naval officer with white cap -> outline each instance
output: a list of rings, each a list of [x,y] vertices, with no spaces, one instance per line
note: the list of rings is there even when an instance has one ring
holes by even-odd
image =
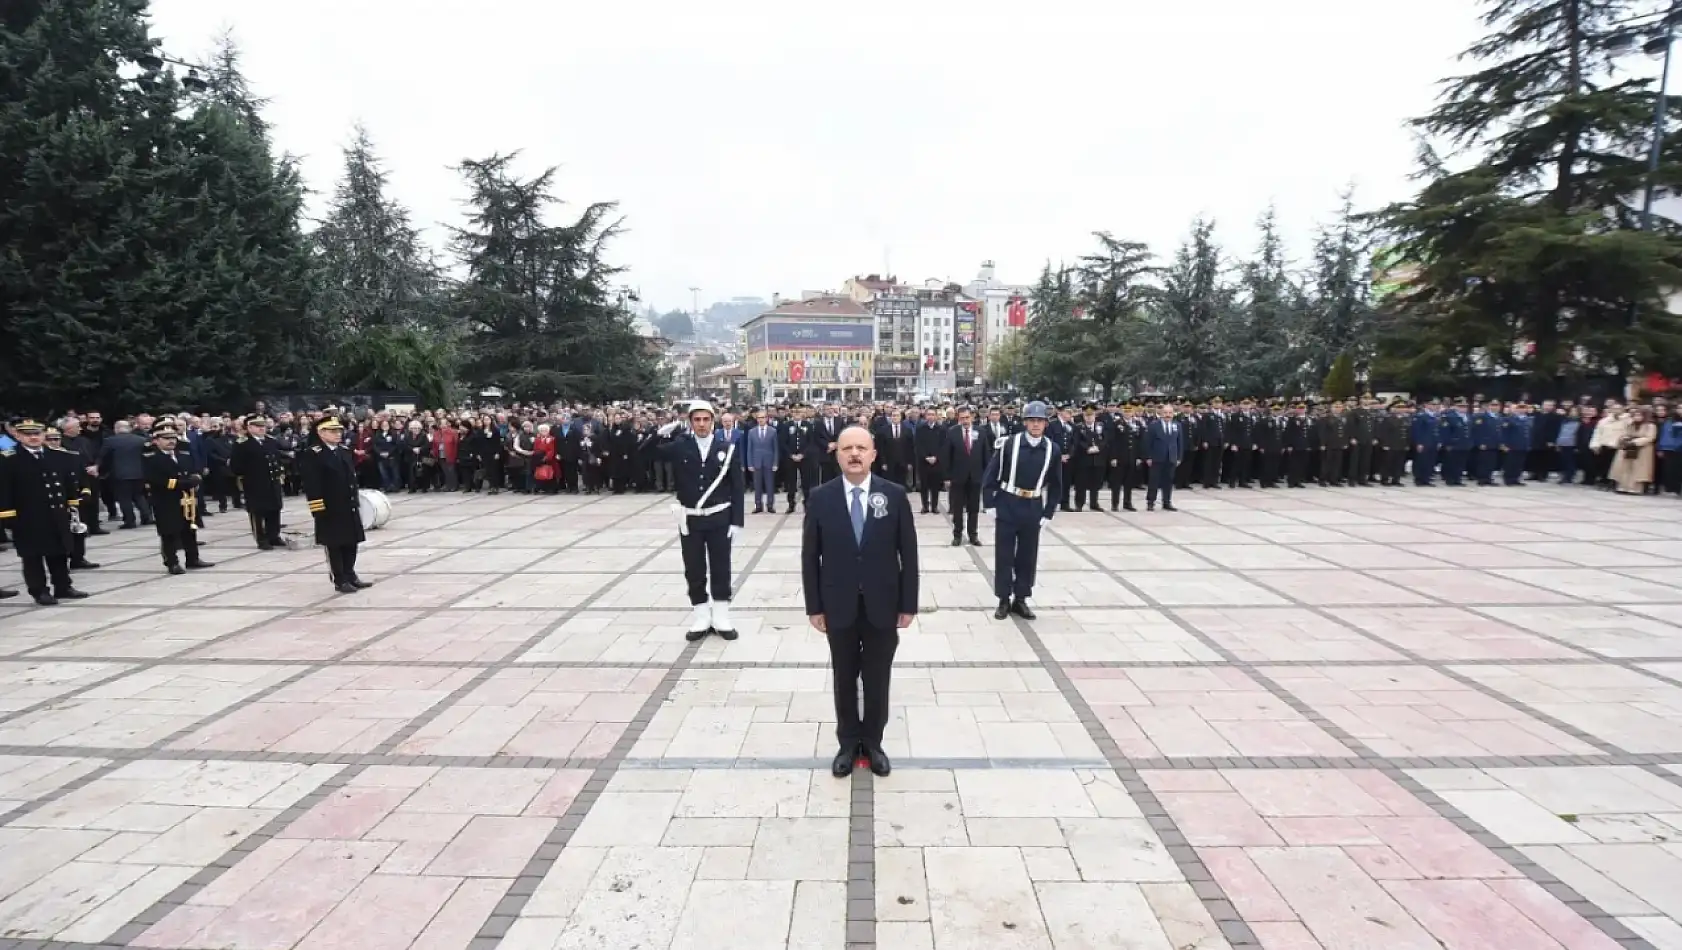
[[[1026,429],[1002,440],[992,454],[982,484],[982,508],[995,516],[994,588],[999,602],[994,617],[1003,620],[1011,613],[1028,620],[1036,617],[1029,603],[1037,570],[1037,557],[1041,528],[1051,521],[1061,497],[1061,446],[1045,435],[1049,410],[1043,401],[1028,402],[1022,414]]]
[[[708,402],[696,400],[688,408],[689,432],[675,433],[680,423],[669,423],[659,431],[667,440],[657,448],[661,459],[672,464],[677,488],[674,509],[677,518],[686,581],[693,610],[685,637],[696,642],[715,632],[724,640],[736,640],[738,633],[727,611],[732,594],[731,543],[744,524],[745,479],[743,461],[734,442],[714,437],[714,411]]]

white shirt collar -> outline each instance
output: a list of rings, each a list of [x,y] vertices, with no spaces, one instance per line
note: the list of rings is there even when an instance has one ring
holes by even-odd
[[[1025,433],[1024,437],[1028,445],[1032,447],[1038,447],[1044,439],[1046,437],[1042,436],[1037,438],[1031,435]]]
[[[858,487],[863,489],[863,498],[868,499],[871,493],[872,475],[867,471],[865,477]],[[850,507],[855,486],[843,476],[846,503]]]
[[[695,436],[695,440],[702,456],[704,457],[710,449],[710,446],[714,438],[713,433],[705,437]]]

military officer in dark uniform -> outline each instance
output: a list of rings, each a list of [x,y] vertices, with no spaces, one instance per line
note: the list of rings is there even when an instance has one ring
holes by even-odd
[[[795,508],[797,487],[802,507],[807,503],[811,490],[819,483],[823,461],[827,456],[825,445],[820,439],[809,407],[798,405],[782,433],[782,455],[788,459],[785,482],[788,509],[791,513]]]
[[[1313,423],[1307,414],[1307,406],[1303,403],[1296,403],[1283,424],[1282,437],[1282,448],[1288,488],[1304,488],[1312,459],[1310,448]]]
[[[1105,423],[1097,414],[1098,404],[1089,402],[1083,406],[1083,415],[1074,421],[1070,429],[1072,465],[1075,483],[1074,492],[1074,506],[1077,511],[1085,510],[1089,503],[1092,511],[1102,511],[1098,492],[1104,483],[1107,466],[1108,433],[1113,427]]]
[[[697,399],[688,408],[689,432],[678,433],[679,422],[664,425],[659,433],[665,441],[658,448],[660,456],[673,462],[677,484],[676,502],[673,506],[677,520],[686,581],[693,610],[685,639],[695,642],[714,632],[727,641],[737,639],[738,633],[727,611],[732,595],[731,543],[744,525],[746,480],[739,445],[715,434],[712,405]]]
[[[10,530],[15,551],[21,561],[27,590],[39,606],[53,606],[63,599],[82,599],[89,595],[74,588],[68,565],[74,548],[74,526],[80,524],[75,511],[82,498],[92,494],[81,488],[82,461],[76,453],[44,446],[45,425],[28,418],[12,426],[20,446],[0,453],[0,522]]]
[[[995,515],[994,590],[999,602],[994,618],[1002,620],[1012,613],[1029,620],[1036,616],[1029,603],[1037,571],[1037,555],[1041,529],[1055,515],[1062,492],[1061,447],[1046,435],[1048,410],[1044,402],[1034,401],[1024,408],[1025,431],[1014,435],[997,447],[988,463],[982,486],[983,509]]]
[[[280,533],[284,494],[285,463],[278,443],[268,437],[268,419],[255,415],[245,420],[246,435],[239,437],[232,447],[230,467],[244,498],[253,536],[260,550],[284,549],[285,543]]]
[[[1110,489],[1111,511],[1137,511],[1132,502],[1132,491],[1140,485],[1144,464],[1143,444],[1145,427],[1138,416],[1139,406],[1130,403],[1125,406],[1119,418],[1114,417],[1106,430],[1108,447],[1104,453],[1108,461],[1107,481]]]
[[[162,560],[169,574],[174,575],[215,566],[201,559],[197,540],[200,475],[190,452],[179,447],[179,432],[165,423],[151,432],[153,446],[142,454],[142,472],[161,545]],[[179,557],[185,553],[185,568]]]
[[[299,473],[309,510],[314,519],[316,543],[326,549],[332,583],[340,594],[349,594],[373,585],[363,580],[356,573],[357,546],[366,538],[361,521],[356,468],[352,453],[342,445],[343,425],[334,416],[326,416],[314,425],[317,442],[299,453]]]

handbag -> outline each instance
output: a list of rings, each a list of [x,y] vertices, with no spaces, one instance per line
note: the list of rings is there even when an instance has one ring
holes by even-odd
[[[547,463],[538,466],[534,473],[535,479],[539,481],[552,481],[555,477],[555,470],[553,465]]]

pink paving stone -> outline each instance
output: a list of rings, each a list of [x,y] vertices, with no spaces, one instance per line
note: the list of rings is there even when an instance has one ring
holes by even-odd
[[[1100,713],[1100,722],[1117,745],[1122,755],[1131,758],[1146,758],[1160,756],[1161,752],[1132,719],[1124,714],[1119,718],[1109,718]]]
[[[1191,845],[1199,847],[1278,845],[1282,841],[1264,819],[1259,815],[1238,795],[1230,793],[1192,792],[1160,792],[1158,798],[1171,815]]]
[[[399,806],[399,811],[432,813],[509,816],[520,815],[552,777],[552,769],[479,769],[463,767],[450,767],[441,769]]]
[[[1490,890],[1517,909],[1568,950],[1618,950],[1618,944],[1535,883],[1528,880],[1491,880],[1483,882]]]
[[[273,839],[263,844],[192,897],[188,904],[216,907],[230,906],[290,860],[305,846],[306,841],[294,839]]]
[[[1368,794],[1350,778],[1350,772],[1339,770],[1228,770],[1223,773],[1234,789],[1261,815],[1271,817],[1342,817],[1387,816],[1393,814],[1386,805]]]
[[[1442,950],[1442,946],[1415,921],[1379,885],[1366,876],[1350,858],[1337,848],[1257,848],[1250,852],[1251,859],[1297,914],[1310,932],[1324,947],[1347,950]]]
[[[191,904],[176,907],[162,920],[152,926],[132,942],[131,946],[173,949],[200,946],[203,941],[194,941],[195,937],[216,920],[224,912],[222,907]]]
[[[1366,823],[1380,839],[1426,878],[1494,878],[1517,877],[1518,872],[1454,825],[1441,818],[1367,818]]]
[[[436,767],[426,766],[370,766],[348,780],[346,784],[352,787],[362,787],[418,789],[436,776],[440,769]]]
[[[480,816],[472,819],[467,826],[438,856],[426,869],[427,874],[466,877],[487,877],[510,878],[518,875],[555,826],[554,819],[535,817],[502,817]]]
[[[1176,756],[1225,756],[1237,754],[1221,735],[1189,707],[1140,707],[1129,710],[1129,715],[1161,755]]]
[[[511,882],[498,879],[469,879],[462,882],[448,902],[432,919],[409,950],[461,950],[469,945],[481,926],[505,894]]]
[[[1212,875],[1244,920],[1253,923],[1261,921],[1295,921],[1298,917],[1241,848],[1231,847],[1197,849],[1199,855]]]
[[[1284,756],[1345,757],[1355,754],[1314,723],[1299,719],[1295,721],[1273,722],[1268,721],[1224,722],[1215,723],[1212,727],[1242,755],[1267,757]]]
[[[280,838],[356,840],[361,838],[377,826],[412,793],[407,789],[395,789],[346,787],[337,790],[281,832]]]
[[[289,861],[213,919],[184,945],[216,947],[220,950],[287,950],[325,918],[333,908],[379,865],[393,847],[390,843],[354,842],[311,842]]]
[[[289,659],[319,661],[327,660],[398,625],[415,620],[421,616],[416,611],[359,611],[353,624],[342,616],[324,611],[314,611],[273,621],[197,652],[194,656],[226,659]]]
[[[499,754],[514,756],[540,756],[554,758],[574,758],[602,754],[586,750],[600,748],[601,742],[597,729],[600,724],[557,720],[538,720],[524,727],[503,746]],[[625,727],[621,724],[611,724],[606,727],[614,736],[606,745],[609,751]]]
[[[571,769],[557,771],[524,810],[525,815],[557,818],[562,817],[589,780],[593,772],[583,769]]]
[[[1264,950],[1326,950],[1322,946],[1302,924],[1291,922],[1256,922],[1251,925],[1252,929]]]
[[[535,631],[553,623],[561,614],[555,611],[506,611],[489,614],[461,611],[446,611],[408,625],[401,631],[352,655],[355,660],[400,661],[414,660],[436,662],[484,663],[503,660]]]
[[[1227,792],[1232,790],[1223,773],[1217,770],[1168,769],[1164,770],[1143,770],[1138,774],[1155,792]]]
[[[1430,817],[1436,814],[1432,809],[1408,792],[1387,775],[1374,770],[1353,770],[1344,773],[1348,779],[1385,807],[1391,815],[1409,817]]]
[[[1343,850],[1362,870],[1375,880],[1400,880],[1421,879],[1423,875],[1406,862],[1392,849],[1383,845],[1347,846]]]
[[[1383,887],[1450,950],[1509,950],[1520,947],[1530,950],[1561,950],[1561,945],[1510,904],[1501,899],[1481,881],[1457,880],[1384,881]]]
[[[1266,820],[1287,845],[1316,846],[1345,846],[1378,845],[1382,842],[1362,819],[1350,817],[1273,817]]]
[[[452,878],[414,877],[387,875],[373,875],[366,879],[297,945],[297,950],[406,950],[453,894],[459,882]]]

